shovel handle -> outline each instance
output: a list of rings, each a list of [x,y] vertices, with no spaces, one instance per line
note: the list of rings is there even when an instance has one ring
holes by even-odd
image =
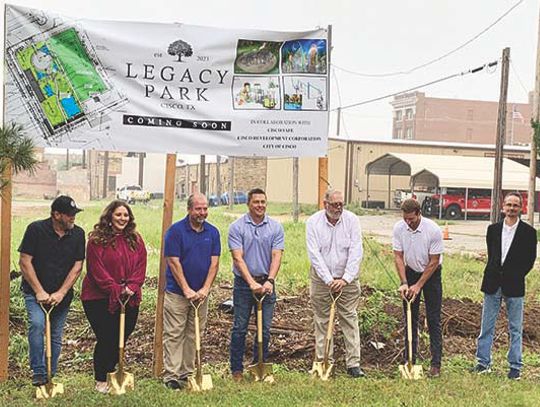
[[[413,333],[412,328],[412,316],[411,305],[414,300],[414,296],[413,299],[409,300],[409,299],[406,300],[407,304],[407,331],[408,353],[408,362],[409,366],[412,366],[412,362],[413,358],[412,351]]]
[[[48,310],[44,304],[40,302],[39,304],[43,311],[45,315],[45,329],[46,351],[47,374],[47,378],[49,382],[52,376],[52,351],[51,336],[50,315],[55,307],[54,305],[49,305]]]

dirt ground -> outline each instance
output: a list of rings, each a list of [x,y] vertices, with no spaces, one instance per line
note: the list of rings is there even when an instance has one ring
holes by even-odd
[[[281,296],[278,300],[272,327],[271,360],[291,368],[305,371],[309,369],[313,360],[314,344],[311,312],[308,291],[303,291],[291,296]],[[466,300],[445,299],[443,305],[442,322],[445,356],[463,355],[473,363],[476,338],[478,334],[481,315],[481,304]],[[392,332],[385,338],[375,327],[362,337],[362,366],[368,371],[380,371],[391,374],[395,373],[396,367],[402,360],[402,352],[404,348],[403,316],[400,304],[387,302],[383,304],[384,313],[395,319],[396,323]],[[230,311],[219,305],[232,296],[232,286],[222,285],[214,290],[208,318],[208,323],[202,342],[204,363],[211,365],[228,361],[228,354],[232,315]],[[59,369],[65,372],[92,372],[91,354],[94,344],[94,337],[83,312],[70,312],[64,338],[64,346]],[[154,313],[142,312],[136,327],[126,347],[127,364],[140,376],[151,376],[153,345]],[[532,352],[540,352],[540,326],[536,323],[540,308],[539,304],[529,304],[525,311],[524,334],[524,348]],[[338,321],[336,325],[335,353],[338,370],[344,370],[344,344]],[[498,320],[495,347],[507,348],[506,317]],[[25,376],[29,374],[27,367],[18,367],[14,360],[10,360],[10,375]],[[246,360],[250,361],[252,344],[256,328],[254,318],[250,324]],[[22,321],[11,319],[12,331],[24,335],[26,329]],[[420,358],[429,360],[428,341],[421,340],[419,348]],[[369,287],[363,287],[360,311],[365,306],[365,302],[373,292]],[[422,305],[421,310],[421,330],[427,332]]]

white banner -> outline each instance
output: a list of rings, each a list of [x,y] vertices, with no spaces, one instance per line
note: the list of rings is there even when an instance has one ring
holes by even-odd
[[[49,12],[15,6],[6,6],[6,59],[8,75],[5,99],[7,120],[22,123],[40,146],[118,151],[275,156],[323,156],[327,150],[329,98],[329,34],[327,29],[299,32],[274,32],[255,30],[233,30],[189,25],[86,20],[66,17]]]

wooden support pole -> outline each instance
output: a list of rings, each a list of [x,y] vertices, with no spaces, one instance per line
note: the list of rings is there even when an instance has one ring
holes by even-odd
[[[329,185],[328,178],[328,156],[324,157],[319,157],[318,162],[318,203],[319,209],[324,209],[324,196],[327,190]]]
[[[0,229],[0,383],[8,379],[8,358],[9,336],[9,313],[10,291],[11,237],[12,194],[12,167],[8,164],[4,173],[4,179],[9,182],[2,190],[1,198],[0,215],[1,224]]]
[[[494,223],[499,221],[501,212],[502,188],[503,150],[505,141],[506,129],[507,100],[508,88],[510,53],[510,48],[503,49],[502,59],[501,82],[497,126],[497,133],[495,154],[494,177],[493,190],[492,195],[490,221]]]
[[[166,262],[164,256],[164,238],[166,232],[172,224],[174,203],[175,174],[176,170],[176,154],[167,154],[166,162],[165,185],[163,207],[162,231],[158,285],[158,294],[156,308],[154,340],[154,349],[153,372],[154,377],[161,376],[163,365],[163,315],[164,295],[166,279],[165,278]]]
[[[205,155],[200,155],[199,176],[199,192],[205,195],[206,195],[206,166]]]

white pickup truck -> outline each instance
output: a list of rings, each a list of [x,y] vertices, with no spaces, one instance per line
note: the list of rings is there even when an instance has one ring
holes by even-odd
[[[136,185],[126,185],[117,189],[116,198],[120,200],[123,200],[130,204],[138,202],[147,203],[151,198],[151,194],[148,192],[143,190],[140,186]]]

